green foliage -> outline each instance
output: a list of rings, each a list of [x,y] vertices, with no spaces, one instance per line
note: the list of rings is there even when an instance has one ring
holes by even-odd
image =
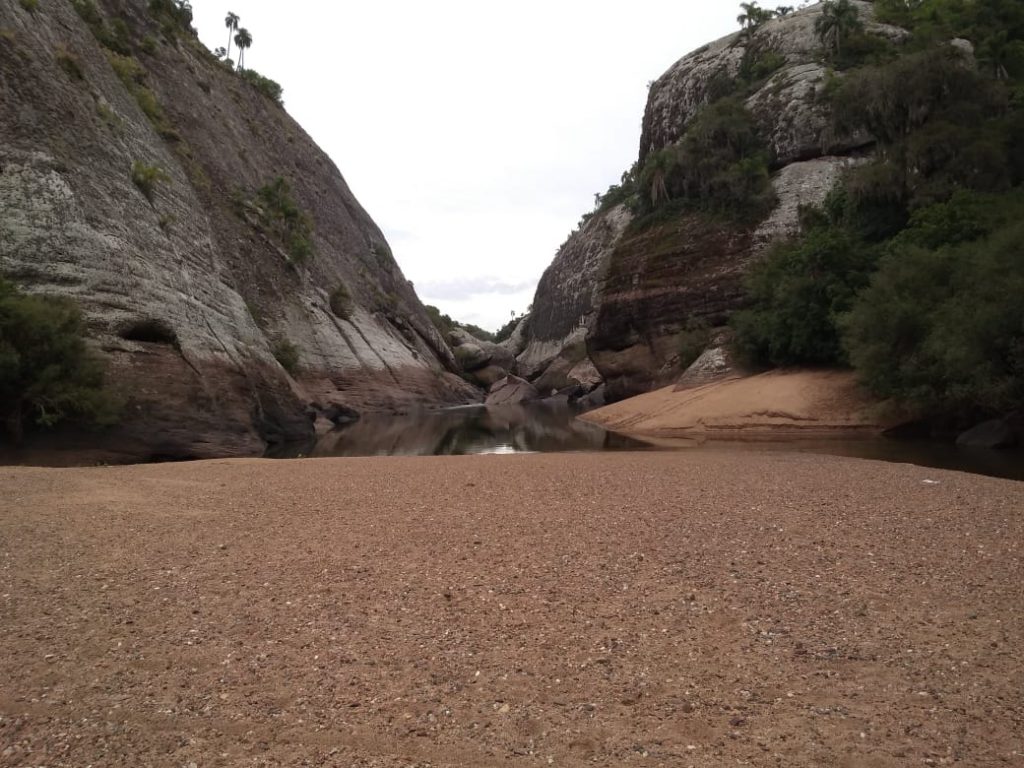
[[[273,234],[284,245],[293,263],[303,263],[315,254],[312,242],[313,226],[310,217],[300,209],[293,197],[290,184],[282,177],[278,177],[257,191],[251,203],[261,225]]]
[[[191,4],[186,0],[150,0],[148,7],[150,16],[160,24],[161,30],[165,38],[170,41],[175,41],[181,32],[194,33],[191,26],[193,15]]]
[[[745,219],[759,219],[774,205],[774,196],[769,179],[768,154],[751,115],[739,98],[729,97],[718,101],[704,108],[690,124],[683,138],[675,144],[650,154],[639,176],[640,212],[651,213],[673,200],[678,200],[693,209],[733,215]]]
[[[425,305],[425,309],[432,323],[441,334],[443,338],[447,339],[448,333],[456,327],[456,323],[446,314],[442,314],[440,310],[436,306],[430,305]]]
[[[852,37],[863,33],[863,25],[860,19],[857,7],[851,0],[825,0],[822,5],[821,13],[815,23],[815,31],[824,47],[829,58],[835,61],[842,58],[844,49]]]
[[[786,64],[786,59],[784,55],[774,50],[765,50],[749,45],[741,61],[737,79],[737,85],[742,85],[747,92],[755,90],[764,81]],[[709,101],[717,100],[712,96]]]
[[[329,296],[329,305],[333,313],[338,317],[344,319],[350,319],[353,308],[353,304],[351,296],[347,289],[343,284],[339,284]]]
[[[147,72],[135,58],[108,50],[107,57],[115,73],[135,99],[139,107],[161,137],[170,141],[180,141],[181,137],[171,125],[154,92],[146,86]]]
[[[806,364],[841,365],[846,362],[838,325],[839,317],[850,309],[857,291],[868,283],[877,255],[875,250],[867,247],[843,228],[825,222],[813,227],[796,241],[776,245],[765,259],[750,271],[746,284],[752,307],[735,314],[731,320],[736,333],[736,349],[744,359],[759,366]]]
[[[965,419],[1019,409],[1024,405],[1024,318],[1019,309],[1024,291],[1024,152],[1020,138],[1024,133],[1024,72],[1017,62],[1017,49],[1024,51],[1024,4],[1010,0],[880,0],[875,7],[882,20],[901,24],[912,31],[912,40],[902,51],[829,80],[826,92],[840,132],[864,131],[877,138],[875,158],[850,170],[822,209],[803,212],[804,235],[775,249],[750,275],[750,308],[734,317],[738,348],[750,358],[764,364],[851,363],[871,390],[926,415],[940,414]],[[948,41],[957,36],[973,41],[978,64]]]
[[[283,89],[278,83],[271,79],[263,76],[251,69],[246,69],[238,71],[240,76],[257,90],[280,106],[283,106]]]
[[[35,13],[38,8],[38,0],[19,0],[20,6],[25,10],[30,13]]]
[[[460,326],[474,337],[481,340],[493,342],[495,341],[495,335],[473,324],[465,323],[459,323]]]
[[[296,345],[286,339],[282,339],[275,344],[272,350],[274,357],[284,370],[293,376],[298,372],[300,360],[300,350]]]
[[[85,76],[79,58],[62,46],[56,50],[55,59],[58,65],[72,80],[81,81],[85,81]]]
[[[768,9],[760,8],[758,3],[756,2],[740,3],[741,12],[737,17],[737,22],[741,27],[744,34],[748,35],[766,22],[775,17],[776,12]]]
[[[516,329],[519,323],[523,321],[523,315],[512,319],[500,328],[494,335],[494,340],[496,343],[500,343],[510,338]]]
[[[88,26],[93,35],[101,45],[109,50],[121,55],[128,56],[132,54],[132,35],[124,20],[116,19],[109,27],[104,17],[92,0],[71,0],[72,5],[78,14]]]
[[[927,248],[920,242],[935,242],[933,227],[922,241],[910,236],[894,246],[844,322],[848,352],[864,383],[879,397],[893,398],[925,414],[939,412],[969,417],[1013,411],[1024,406],[1024,316],[1021,312],[1021,298],[1024,294],[1024,206],[1020,206],[1014,221],[979,239]],[[975,231],[972,225],[960,235]]]
[[[16,442],[20,441],[25,421],[42,426],[51,426],[63,420],[74,418],[91,425],[109,425],[117,419],[118,405],[103,388],[103,367],[87,348],[84,339],[85,326],[81,314],[73,302],[67,299],[22,294],[9,283],[0,278],[0,414],[9,434]]]
[[[151,204],[153,201],[155,189],[158,182],[170,181],[170,178],[166,172],[157,166],[151,166],[136,160],[131,167],[131,179],[133,183],[143,194]]]
[[[701,318],[690,317],[685,324],[683,329],[678,336],[679,366],[683,371],[699,358],[707,348],[711,340],[711,332],[707,321]]]

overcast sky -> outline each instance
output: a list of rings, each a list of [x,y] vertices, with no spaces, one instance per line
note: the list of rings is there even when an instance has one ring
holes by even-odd
[[[455,319],[493,330],[531,303],[536,282],[582,214],[593,208],[593,195],[613,184],[636,159],[647,85],[684,54],[735,29],[739,3],[732,0],[618,0],[520,0],[512,4],[462,0],[373,0],[366,2],[307,0],[193,0],[195,27],[210,48],[227,44],[226,13],[233,10],[254,38],[245,64],[282,84],[287,109],[334,160],[361,203],[386,234],[398,262],[424,302],[436,305]]]

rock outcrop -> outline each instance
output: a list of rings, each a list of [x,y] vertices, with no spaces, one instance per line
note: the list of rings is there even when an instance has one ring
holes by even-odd
[[[456,361],[460,365],[465,379],[486,390],[499,380],[516,371],[516,360],[514,354],[505,346],[477,338],[461,327],[457,327],[448,332],[448,339],[452,347]]]
[[[583,361],[596,367],[589,387],[603,383],[602,396],[610,402],[671,383],[679,377],[685,362],[680,350],[690,328],[721,328],[744,300],[743,279],[749,267],[775,241],[794,235],[799,229],[800,208],[821,204],[846,168],[870,154],[871,136],[838,134],[824,100],[819,97],[828,77],[814,27],[822,6],[816,5],[767,22],[748,35],[732,34],[685,56],[652,84],[644,118],[639,157],[641,167],[650,153],[680,140],[694,116],[725,88],[732,88],[746,65],[767,61],[777,68],[745,100],[770,151],[776,206],[763,221],[746,226],[694,212],[662,217],[656,224],[632,225],[630,214],[621,206],[597,214],[565,243],[540,282],[526,329],[526,342],[518,358],[521,372],[542,390],[568,385],[572,366]],[[854,0],[870,33],[899,40],[905,31],[873,22],[871,4]]]
[[[143,0],[97,3],[98,16],[87,23],[68,2],[42,2],[31,12],[15,0],[0,0],[0,270],[27,291],[75,297],[86,315],[93,341],[110,363],[108,380],[127,400],[124,424],[107,437],[113,444],[135,446],[134,457],[202,457],[259,453],[268,442],[309,436],[316,410],[341,405],[359,410],[399,407],[413,401],[462,402],[472,393],[454,374],[456,363],[392,256],[381,232],[353,196],[334,164],[274,100],[216,60],[187,29],[179,28]],[[256,191],[281,178],[312,226],[312,255],[303,260],[249,213]],[[299,354],[291,373],[281,366],[282,350]],[[152,182],[132,176],[149,169]]]
[[[597,310],[601,282],[613,249],[631,220],[631,214],[621,204],[596,215],[570,236],[540,280],[530,314],[517,328],[514,336],[520,374],[532,380],[537,378],[541,393],[561,389],[572,384],[580,385],[589,391],[600,383],[600,377],[586,351],[586,335]]]
[[[679,140],[693,118],[724,83],[739,77],[746,56],[749,61],[772,55],[780,58],[781,66],[746,102],[771,150],[776,166],[827,155],[844,154],[873,142],[867,134],[837,135],[829,112],[817,95],[829,72],[821,60],[821,44],[815,31],[815,23],[823,11],[820,3],[765,23],[749,34],[733,33],[685,56],[652,84],[643,123],[640,151],[641,166],[648,154]],[[853,0],[869,33],[897,40],[906,36],[905,30],[873,22],[873,5],[863,0]]]

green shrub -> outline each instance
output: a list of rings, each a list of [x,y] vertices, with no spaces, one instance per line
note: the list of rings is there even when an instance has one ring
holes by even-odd
[[[683,329],[678,336],[678,342],[679,364],[681,369],[685,370],[703,354],[711,340],[711,333],[707,321],[701,318],[690,317],[685,324]]]
[[[510,338],[515,331],[518,325],[524,318],[521,316],[512,319],[500,328],[494,335],[494,339],[496,343],[500,343]]]
[[[274,357],[284,370],[293,376],[299,371],[300,351],[296,345],[286,339],[282,339],[275,344],[272,350]]]
[[[131,167],[131,179],[134,185],[141,191],[148,201],[153,202],[155,188],[158,182],[170,181],[170,178],[167,173],[157,166],[151,166],[136,160]]]
[[[58,65],[72,80],[80,81],[84,81],[85,77],[79,58],[64,47],[59,47],[55,54],[55,58]]]
[[[109,425],[117,419],[118,405],[103,388],[103,366],[88,349],[84,340],[85,326],[80,312],[70,299],[24,295],[0,278],[0,416],[10,437],[16,442],[20,441],[25,422],[48,427],[71,417],[91,425]]]
[[[864,383],[880,398],[893,398],[925,415],[938,413],[969,418],[1019,409],[1024,401],[1024,321],[1020,310],[1024,292],[1024,218],[1020,218],[981,240],[943,246],[933,251],[915,244],[900,244],[880,262],[880,268],[843,323],[850,358]]]
[[[30,13],[35,13],[38,8],[38,0],[19,0],[20,6],[25,10]]]
[[[655,212],[672,201],[679,201],[689,208],[732,215],[746,220],[758,220],[772,208],[775,197],[769,180],[768,153],[751,114],[738,97],[728,97],[706,107],[692,120],[680,142],[649,155],[639,175],[641,213]]]
[[[777,366],[804,364],[844,365],[847,361],[840,339],[839,317],[850,308],[857,291],[867,284],[878,253],[841,227],[826,224],[814,227],[802,237],[794,241],[777,245],[748,275],[746,285],[751,306],[735,314],[731,321],[736,332],[735,347],[741,358],[756,365]]]
[[[337,317],[344,319],[350,319],[353,309],[353,304],[351,296],[347,289],[344,285],[339,284],[330,295],[329,300],[329,304],[332,311]]]
[[[239,71],[240,76],[257,90],[280,106],[283,106],[283,90],[280,84],[269,78],[263,76],[251,69],[245,69]]]
[[[313,229],[312,222],[308,215],[299,208],[293,197],[289,183],[282,177],[278,177],[258,190],[254,199],[250,202],[258,217],[260,224],[269,230],[285,247],[293,263],[301,263],[314,256],[314,248],[312,243]]]
[[[432,323],[446,340],[449,332],[457,325],[448,314],[442,314],[440,310],[435,306],[431,305],[425,305],[425,309]]]

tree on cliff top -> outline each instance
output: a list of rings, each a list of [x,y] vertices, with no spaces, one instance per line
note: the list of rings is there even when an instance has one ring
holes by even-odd
[[[244,53],[251,45],[253,40],[251,34],[245,28],[239,29],[234,38],[234,40],[240,51],[238,68],[243,69],[244,67]]]
[[[103,389],[103,366],[85,345],[82,315],[70,299],[21,294],[12,284],[0,279],[0,415],[9,436],[16,444],[21,441],[26,420],[41,426],[50,426],[67,418],[76,417],[90,424],[105,425],[116,421],[117,405]]]
[[[226,50],[226,58],[230,58],[231,54],[231,45],[234,34],[239,28],[240,17],[236,14],[229,11],[225,19],[225,25],[229,32],[228,39],[228,44]]]
[[[815,31],[823,45],[829,52],[837,58],[841,56],[843,44],[852,34],[862,29],[862,25],[857,8],[850,0],[827,0],[823,3],[821,16],[815,21]]]

